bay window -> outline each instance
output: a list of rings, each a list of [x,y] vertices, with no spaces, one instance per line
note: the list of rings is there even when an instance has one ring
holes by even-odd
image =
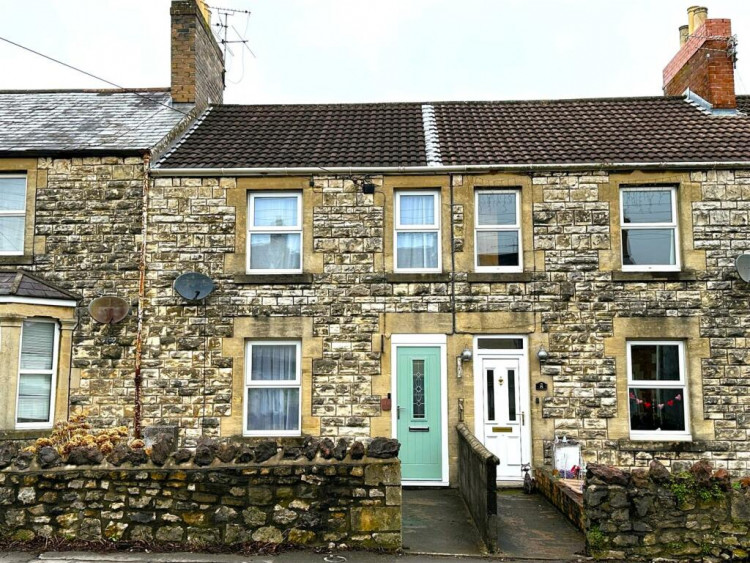
[[[16,415],[16,428],[40,428],[51,427],[53,423],[57,365],[57,352],[59,335],[57,323],[53,321],[31,319],[23,322],[21,336],[21,344]]]

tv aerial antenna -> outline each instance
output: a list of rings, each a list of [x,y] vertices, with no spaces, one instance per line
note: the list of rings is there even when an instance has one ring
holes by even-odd
[[[216,11],[218,16],[218,22],[213,24],[220,29],[218,34],[220,37],[219,41],[222,45],[224,61],[226,67],[227,51],[233,55],[229,45],[234,44],[242,44],[255,58],[255,55],[248,45],[248,40],[242,37],[235,27],[229,23],[229,17],[239,14],[245,14],[248,18],[252,12],[245,10],[241,10],[211,6],[207,7]],[[230,26],[236,34],[239,39],[233,40],[228,40],[228,31]]]

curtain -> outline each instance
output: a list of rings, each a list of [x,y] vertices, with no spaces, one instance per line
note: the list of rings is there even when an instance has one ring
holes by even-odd
[[[251,381],[267,381],[271,380],[280,381],[296,380],[296,345],[292,344],[253,344],[252,349],[251,366],[252,364],[251,377]]]
[[[292,430],[298,429],[300,403],[299,388],[250,387],[248,391],[248,429],[269,431]],[[253,344],[251,348],[251,381],[294,381],[297,376],[297,346],[293,344]]]
[[[295,196],[291,197],[254,197],[254,209],[253,226],[257,227],[280,226],[298,226],[297,219],[298,198]]]
[[[290,270],[295,269],[300,269],[301,261],[301,236],[297,234],[251,234],[250,241],[250,269]]]
[[[249,388],[248,393],[248,430],[265,431],[298,430],[300,402],[298,388]]]
[[[435,225],[435,214],[434,195],[399,195],[400,221],[400,225]]]
[[[438,264],[438,234],[435,232],[424,233],[420,232],[399,232],[397,235],[397,266],[401,269],[412,269],[437,268]]]

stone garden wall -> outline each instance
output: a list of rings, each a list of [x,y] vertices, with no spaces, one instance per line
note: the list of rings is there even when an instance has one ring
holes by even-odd
[[[652,560],[660,558],[673,560],[747,560],[750,550],[750,479],[744,479],[737,483],[730,483],[728,472],[722,468],[713,473],[709,462],[700,461],[685,471],[670,473],[660,462],[652,462],[648,469],[638,468],[628,472],[606,466],[592,465],[588,467],[583,498],[587,549],[596,559],[639,560]]]
[[[251,446],[202,441],[194,452],[182,449],[169,454],[163,441],[150,448],[117,447],[105,460],[97,448],[76,448],[63,460],[49,447],[14,454],[14,445],[0,444],[0,538],[22,541],[55,536],[70,540],[194,544],[230,544],[248,543],[308,545],[346,544],[351,547],[394,549],[401,548],[401,486],[397,444],[387,440],[373,441],[366,452],[364,444],[308,440],[296,447],[279,448],[274,442],[261,442]]]

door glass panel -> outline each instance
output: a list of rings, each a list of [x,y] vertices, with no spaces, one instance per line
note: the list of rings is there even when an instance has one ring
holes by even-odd
[[[479,338],[477,342],[479,349],[489,349],[493,350],[510,349],[516,349],[518,350],[523,349],[523,339],[519,338]]]
[[[494,369],[487,369],[486,372],[487,396],[488,411],[488,421],[495,421],[495,409],[494,386]]]
[[[425,372],[424,374],[425,360],[414,360],[412,361],[413,387],[413,418],[425,419]]]
[[[508,406],[509,416],[508,414],[509,421],[516,421],[516,383],[515,370],[508,370],[507,372],[508,386]]]

